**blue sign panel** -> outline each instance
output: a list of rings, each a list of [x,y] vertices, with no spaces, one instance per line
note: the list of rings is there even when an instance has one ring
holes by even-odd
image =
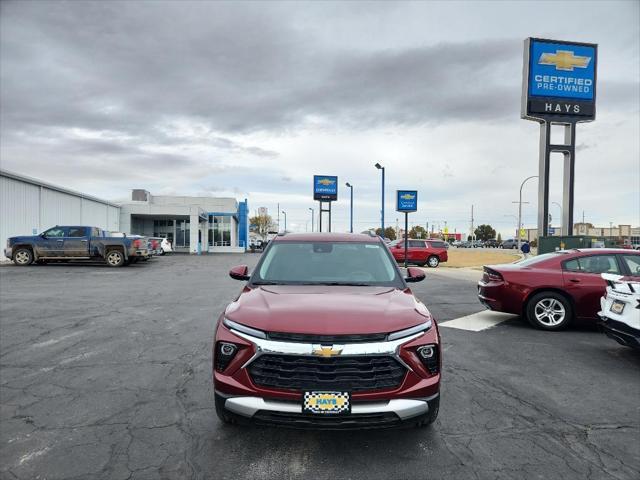
[[[314,200],[327,201],[333,201],[337,200],[338,186],[338,176],[314,175],[313,188]]]
[[[595,80],[596,50],[595,46],[564,43],[555,43],[532,39],[530,47],[529,66],[529,95],[535,96],[590,100],[594,100]]]
[[[396,210],[399,212],[413,212],[417,211],[417,202],[418,192],[415,190],[397,190],[397,197]]]
[[[553,227],[549,227],[548,230],[548,235],[555,235],[555,228]]]

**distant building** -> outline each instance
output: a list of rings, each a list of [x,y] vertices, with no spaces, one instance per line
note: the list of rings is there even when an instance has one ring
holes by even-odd
[[[156,196],[145,190],[134,189],[131,196],[132,200],[121,204],[120,223],[122,231],[149,236],[166,237],[177,251],[200,252],[244,252],[248,245],[248,209],[247,200],[239,202],[233,198],[174,196]]]

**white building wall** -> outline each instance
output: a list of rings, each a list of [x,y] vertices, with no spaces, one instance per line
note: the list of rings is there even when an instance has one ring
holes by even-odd
[[[56,225],[88,225],[111,231],[118,231],[120,227],[120,207],[98,199],[42,182],[38,180],[2,171],[0,175],[0,241],[3,249],[6,244],[6,239],[11,236],[30,235],[36,234]]]

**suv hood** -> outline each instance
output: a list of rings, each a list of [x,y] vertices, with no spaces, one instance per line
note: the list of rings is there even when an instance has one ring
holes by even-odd
[[[425,322],[432,317],[424,304],[416,300],[409,290],[404,291],[389,287],[312,286],[267,286],[245,289],[236,301],[226,307],[225,316],[229,319],[250,327],[269,332],[296,333],[326,335],[385,333],[405,329]]]

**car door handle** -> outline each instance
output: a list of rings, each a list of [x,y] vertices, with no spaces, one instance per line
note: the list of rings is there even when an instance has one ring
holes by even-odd
[[[86,239],[83,239],[80,241],[85,243],[89,241]]]
[[[573,283],[580,283],[580,280],[578,279],[570,279],[569,281]]]
[[[60,239],[56,241],[59,243],[61,243],[65,241],[61,239]]]

